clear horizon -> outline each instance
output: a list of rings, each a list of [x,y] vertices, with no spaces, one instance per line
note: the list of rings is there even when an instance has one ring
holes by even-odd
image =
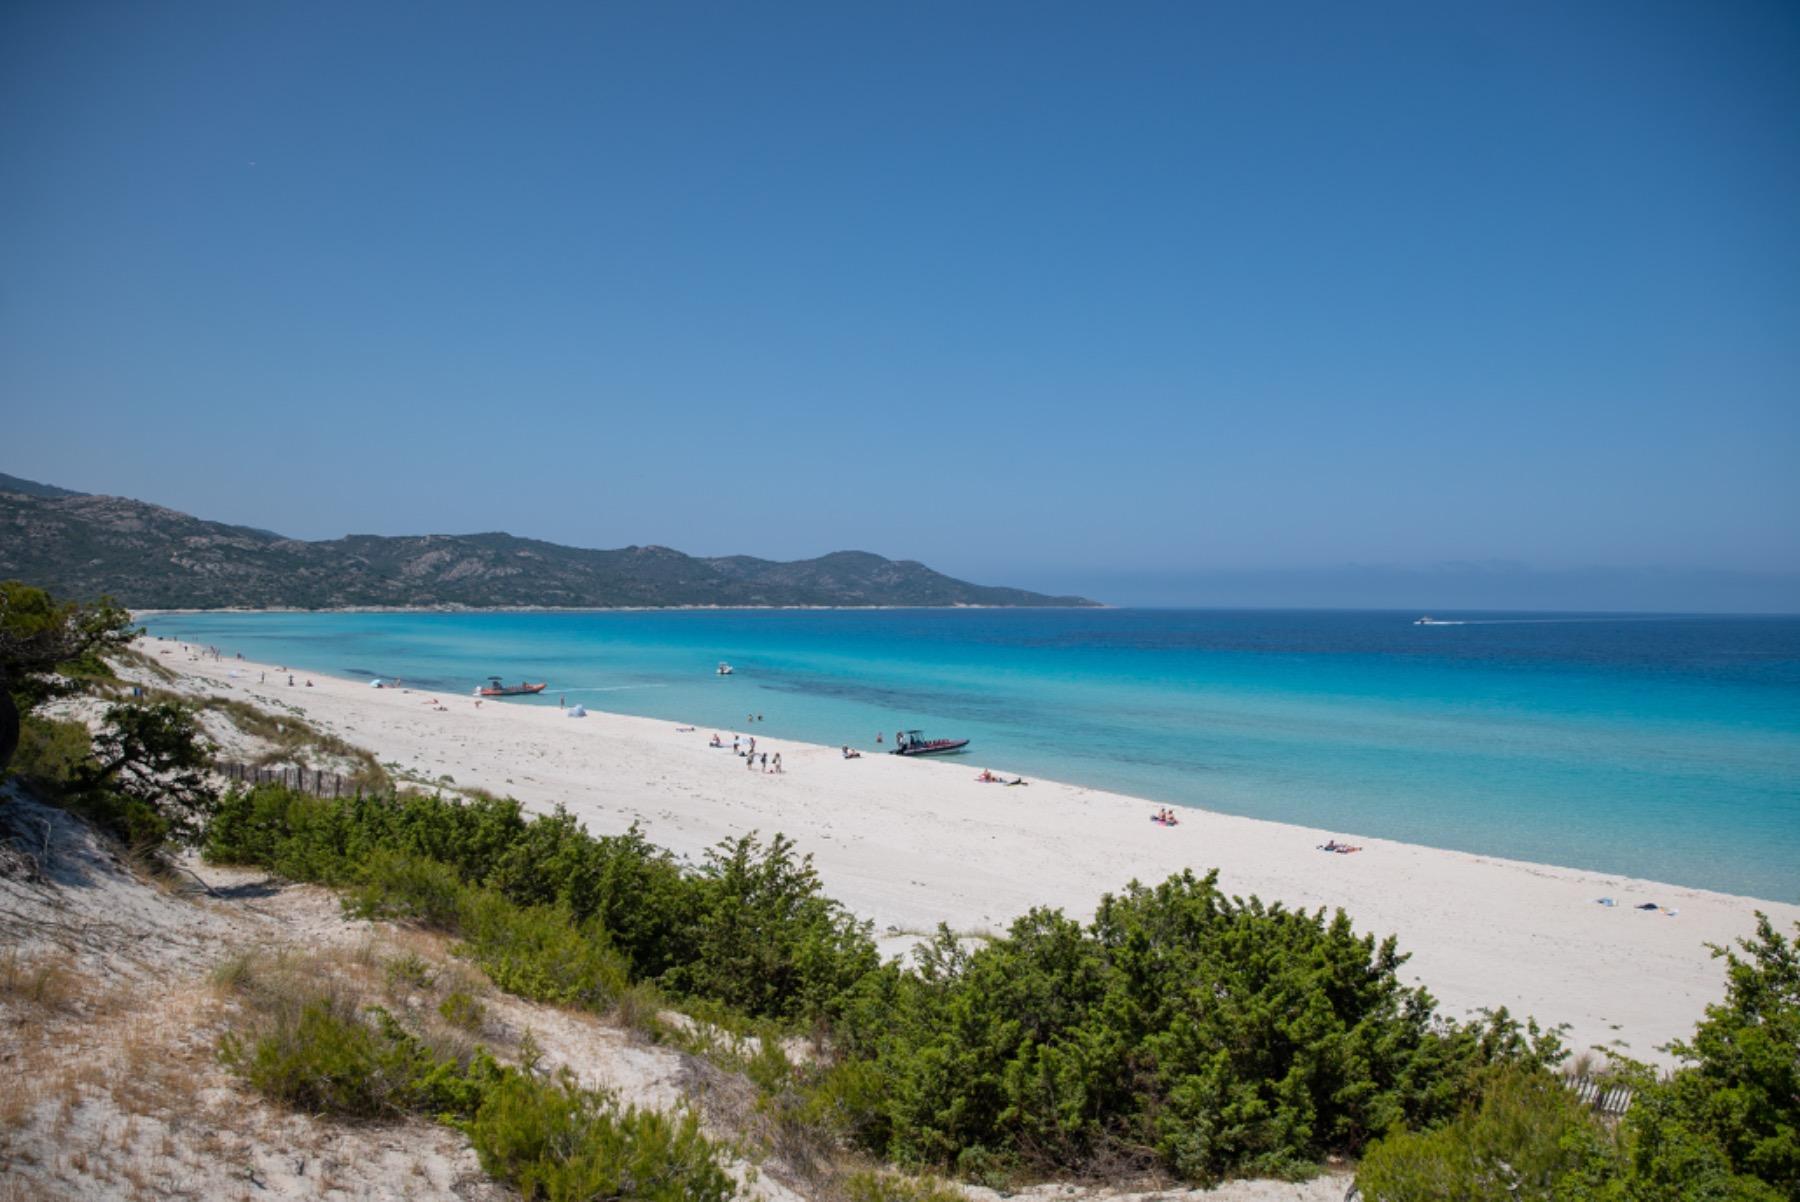
[[[1658,8],[1622,3],[1229,10],[1146,4],[1115,12],[1019,5],[871,10],[555,4],[507,15],[474,3],[339,10],[199,1],[171,9],[25,2],[0,11],[0,177],[11,211],[0,227],[0,387],[12,474],[304,538],[497,530],[574,546],[667,545],[691,554],[797,559],[847,547],[913,560],[965,579],[1128,604],[1795,613],[1800,604],[1800,294],[1800,9],[1774,3]]]

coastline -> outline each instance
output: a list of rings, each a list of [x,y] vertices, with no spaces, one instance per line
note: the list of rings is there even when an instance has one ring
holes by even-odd
[[[513,796],[534,812],[562,803],[595,834],[616,833],[639,821],[648,838],[691,862],[720,840],[754,830],[783,833],[814,858],[827,892],[875,924],[885,953],[898,954],[942,921],[961,933],[996,932],[1033,905],[1057,906],[1085,919],[1101,896],[1136,878],[1151,884],[1178,870],[1218,868],[1223,891],[1299,908],[1344,908],[1360,932],[1398,936],[1406,980],[1427,986],[1452,1018],[1501,1005],[1550,1025],[1567,1022],[1573,1050],[1614,1043],[1633,1057],[1667,1063],[1655,1047],[1688,1034],[1707,1004],[1723,996],[1724,972],[1705,946],[1748,935],[1760,909],[1785,930],[1800,918],[1800,906],[1585,870],[1563,868],[1184,808],[1175,829],[1148,822],[1154,802],[1035,778],[1025,789],[978,783],[979,758],[932,762],[872,754],[844,761],[838,748],[758,735],[759,750],[782,753],[787,771],[779,776],[747,771],[742,759],[707,746],[711,730],[679,731],[667,721],[594,711],[574,720],[556,710],[411,689],[380,689],[321,673],[290,689],[270,664],[192,657],[177,643],[150,639],[138,648],[181,676],[184,691],[230,694],[271,707],[299,706],[310,721],[422,779]],[[1331,855],[1315,848],[1332,837],[1359,845],[1356,855]],[[1679,913],[1630,909],[1654,901]]]
[[[927,611],[1048,610],[1086,611],[1118,608],[1110,604],[1097,602],[1082,606],[1052,605],[995,605],[961,602],[947,605],[736,605],[601,606],[474,606],[451,603],[421,606],[345,606],[314,608],[284,606],[248,607],[133,608],[127,611],[134,623],[146,617],[215,614],[294,614],[373,613],[421,614],[440,613],[474,614],[487,613],[618,613],[705,612],[859,612],[919,610]]]

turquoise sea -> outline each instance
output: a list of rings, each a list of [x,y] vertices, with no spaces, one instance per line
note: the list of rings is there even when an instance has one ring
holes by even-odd
[[[1399,612],[1072,610],[166,614],[147,618],[149,631],[321,674],[398,677],[416,686],[467,693],[488,674],[550,682],[543,697],[512,704],[572,703],[730,730],[760,712],[766,734],[872,748],[876,733],[906,728],[973,739],[969,763],[1316,828],[1614,872],[1791,902],[1800,901],[1800,618],[1440,614],[1463,624],[1421,627]],[[714,673],[720,659],[736,666],[730,678]]]

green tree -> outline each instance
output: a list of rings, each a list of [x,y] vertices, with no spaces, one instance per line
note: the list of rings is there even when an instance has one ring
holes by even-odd
[[[880,962],[867,923],[858,921],[824,893],[810,856],[795,857],[792,841],[778,834],[765,847],[753,832],[736,840],[725,840],[712,850],[699,881],[691,958],[670,968],[661,982],[676,992],[713,998],[749,1014],[780,1019],[813,1019],[829,1015],[842,1003],[843,995]]]
[[[1759,912],[1756,934],[1733,948],[1714,946],[1714,955],[1727,961],[1727,997],[1709,1008],[1690,1042],[1673,1044],[1672,1052],[1694,1062],[1647,1091],[1631,1114],[1635,1177],[1645,1189],[1669,1187],[1666,1196],[1687,1198],[1800,1197],[1800,948],[1776,931],[1767,916]],[[1769,1187],[1765,1195],[1754,1183]]]
[[[103,653],[124,647],[137,633],[127,612],[105,598],[93,603],[58,602],[41,589],[15,581],[0,582],[0,770],[6,769],[19,743],[22,715],[51,699],[72,692],[77,687],[63,669],[95,666]]]
[[[212,750],[190,710],[177,703],[165,702],[147,705],[114,705],[107,710],[100,732],[95,736],[93,759],[75,772],[75,793],[96,816],[134,846],[153,850],[170,841],[195,842],[202,835],[205,823],[217,806],[217,794],[206,779]]]

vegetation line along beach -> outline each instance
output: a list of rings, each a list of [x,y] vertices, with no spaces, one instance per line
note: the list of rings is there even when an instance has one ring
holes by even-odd
[[[211,968],[219,1070],[274,1104],[330,1121],[438,1122],[463,1135],[487,1178],[547,1197],[642,1196],[948,1197],[1071,1174],[1203,1185],[1240,1174],[1306,1177],[1331,1158],[1369,1153],[1357,1176],[1371,1196],[1408,1198],[1438,1175],[1421,1164],[1490,1143],[1614,1184],[1665,1171],[1650,1148],[1671,1137],[1691,1141],[1720,1185],[1757,1198],[1758,1181],[1704,1102],[1711,1088],[1763,1088],[1765,1068],[1734,1059],[1726,1083],[1679,1065],[1718,1038],[1760,1037],[1769,1004],[1800,1008],[1786,977],[1795,954],[1774,923],[1800,926],[1800,912],[1753,916],[1742,900],[1694,891],[1653,913],[1564,901],[1594,883],[1575,874],[1373,841],[1354,856],[1320,855],[1296,829],[1193,812],[1175,829],[1142,822],[1144,804],[1034,780],[1030,792],[987,788],[963,768],[773,740],[786,771],[743,771],[740,758],[690,726],[354,684],[160,639],[122,644],[123,614],[38,608],[30,592],[10,585],[8,618],[78,633],[18,653],[28,708],[20,781],[132,842],[145,872],[171,874],[182,843],[203,848],[202,874],[253,868],[342,890],[345,921],[378,941],[347,957],[239,954]],[[1436,979],[1478,918],[1427,887],[1440,861],[1543,937],[1546,904],[1640,925],[1573,937],[1560,954],[1594,958],[1608,942],[1694,992],[1652,1014],[1619,1013],[1604,1041],[1562,1026],[1559,1010],[1618,996],[1625,964],[1585,963],[1590,994],[1565,989],[1573,967],[1536,947],[1509,966],[1503,938],[1481,939],[1487,1007],[1438,1007]],[[643,1106],[592,1075],[600,1061],[548,1059],[524,1006],[562,1006],[743,1081],[764,1120],[729,1119],[710,1101]],[[272,786],[212,795],[191,752],[203,730],[274,761],[328,761],[364,774],[357,797],[318,798]],[[1732,992],[1692,1046],[1631,1047],[1722,995],[1719,967],[1680,938],[1630,938],[1623,931],[1670,932],[1679,918],[1734,942]],[[1329,907],[1378,893],[1364,883],[1404,866],[1397,939]],[[78,979],[78,960],[47,968],[47,948],[15,948],[8,1006],[43,1007],[51,971]],[[1325,898],[1282,897],[1279,866],[1295,860],[1378,867],[1313,889]],[[1061,910],[1043,906],[1081,887],[1051,850],[1079,843],[1108,885]],[[68,654],[83,637],[110,640],[118,673],[90,654],[80,673],[45,676],[44,654]],[[131,697],[101,714],[91,772],[77,716],[83,695]],[[938,928],[939,934],[887,960],[881,931]],[[987,906],[971,938],[944,903]],[[23,828],[37,803],[13,792],[5,816]],[[56,835],[48,832],[27,873],[54,868]],[[962,1181],[882,1176],[881,1161]],[[1597,1075],[1610,1114],[1575,1095]],[[971,875],[967,847],[1008,871]],[[14,1119],[29,1157],[36,1105]],[[1567,1078],[1567,1045],[1596,1044]],[[390,793],[405,779],[432,782],[432,792]],[[490,791],[475,762],[509,775]],[[630,805],[605,780],[636,780]],[[1005,889],[1039,894],[1015,909]],[[441,958],[449,945],[477,976]],[[935,837],[911,836],[925,813]]]

